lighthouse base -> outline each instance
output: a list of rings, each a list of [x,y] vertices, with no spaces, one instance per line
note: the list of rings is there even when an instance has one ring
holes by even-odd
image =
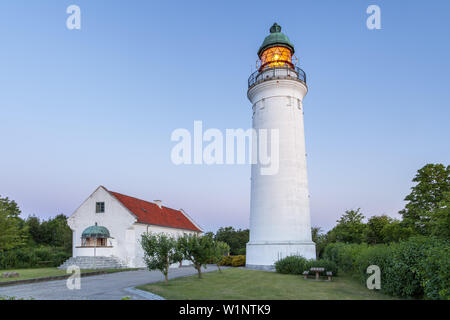
[[[254,242],[252,243],[248,242],[246,248],[246,267],[253,269],[262,269],[264,270],[273,269],[275,262],[288,256],[295,256],[293,255],[301,256],[307,259],[316,259],[315,242]]]

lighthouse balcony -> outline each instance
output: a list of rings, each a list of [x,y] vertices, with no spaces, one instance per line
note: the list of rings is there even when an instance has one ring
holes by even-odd
[[[250,88],[260,83],[271,80],[284,79],[294,80],[299,81],[306,84],[306,74],[303,70],[298,67],[282,66],[284,67],[273,67],[264,69],[260,71],[259,70],[255,72],[249,77],[248,82],[248,87]]]

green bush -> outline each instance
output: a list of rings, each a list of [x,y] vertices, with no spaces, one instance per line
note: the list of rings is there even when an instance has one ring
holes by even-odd
[[[360,278],[364,283],[370,275],[367,274],[367,268],[371,265],[376,265],[380,267],[381,273],[381,281],[384,282],[384,275],[389,269],[391,265],[392,261],[392,250],[390,246],[382,244],[368,247],[360,252],[356,259],[357,272]]]
[[[309,270],[309,261],[303,257],[301,256],[289,256],[279,260],[275,263],[275,268],[278,273],[287,274],[302,274],[304,271]]]
[[[384,293],[401,297],[436,299],[450,299],[450,263],[449,242],[441,239],[420,236],[410,238],[406,241],[384,245],[377,245],[373,246],[335,243],[328,245],[324,252],[324,256],[337,263],[338,269],[357,275],[364,283],[369,276],[366,272],[368,266],[375,265],[380,266],[381,276],[381,289]]]
[[[437,245],[429,248],[426,253],[426,258],[422,259],[419,265],[419,273],[422,280],[422,286],[424,289],[425,298],[434,300],[441,299],[450,300],[450,253],[449,248],[450,244],[447,242],[442,242]]]
[[[340,271],[347,273],[353,273],[357,272],[356,258],[358,257],[359,253],[366,249],[368,247],[367,244],[354,244],[336,243],[332,243],[325,248],[323,256],[324,259],[332,261],[336,263]]]
[[[246,262],[246,257],[243,255],[232,256],[232,261],[231,263],[232,267],[236,267],[245,266]]]
[[[427,239],[423,239],[426,241],[416,241],[411,239],[405,242],[401,242],[396,244],[391,244],[390,257],[385,268],[385,270],[381,269],[382,282],[381,283],[383,292],[396,296],[403,297],[419,297],[423,295],[423,289],[421,286],[421,280],[418,271],[419,261],[423,258],[427,244]]]
[[[22,248],[10,250],[0,253],[0,269],[24,268],[47,267],[55,267],[61,265],[66,260],[71,257],[71,254],[67,253],[64,248],[45,246],[34,248]]]
[[[338,269],[337,264],[333,261],[325,259],[315,260],[308,260],[301,256],[289,256],[279,260],[275,264],[275,268],[278,273],[287,274],[296,274],[298,275],[303,274],[304,271],[309,271],[313,267],[320,267],[326,269],[320,274],[325,275],[327,271],[331,271],[335,277],[338,273]],[[315,274],[314,272],[310,272],[311,274]]]
[[[325,259],[325,257],[329,260],[333,261],[337,263],[338,258],[338,253],[340,248],[346,244],[340,243],[330,243],[323,249],[323,253],[322,255]]]
[[[436,238],[428,237],[414,237],[406,241],[393,245],[392,264],[385,274],[385,287],[384,291],[392,295],[408,297],[423,297],[433,299],[443,299],[446,295],[448,298],[449,270],[449,255],[448,251],[449,245],[448,241],[440,240]]]

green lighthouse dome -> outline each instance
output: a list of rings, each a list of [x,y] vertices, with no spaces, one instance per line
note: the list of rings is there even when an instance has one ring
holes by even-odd
[[[91,226],[85,229],[82,233],[82,238],[110,238],[110,234],[107,228],[102,226],[98,226],[97,223],[93,226]]]
[[[294,47],[294,45],[292,44],[287,36],[281,32],[281,26],[280,26],[276,23],[274,23],[272,27],[270,29],[270,35],[267,36],[258,51],[258,56],[260,56],[262,52],[268,48],[274,47],[276,46],[280,46],[289,48],[292,52],[292,54],[295,52]]]

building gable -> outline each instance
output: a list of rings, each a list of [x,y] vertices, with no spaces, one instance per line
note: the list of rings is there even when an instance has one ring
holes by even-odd
[[[68,224],[72,230],[75,230],[85,226],[87,224],[92,225],[96,222],[101,225],[121,224],[128,227],[137,221],[137,217],[128,210],[123,204],[110,194],[108,190],[102,186],[100,186],[90,195],[68,219]],[[103,205],[103,210],[97,210],[102,207]]]

